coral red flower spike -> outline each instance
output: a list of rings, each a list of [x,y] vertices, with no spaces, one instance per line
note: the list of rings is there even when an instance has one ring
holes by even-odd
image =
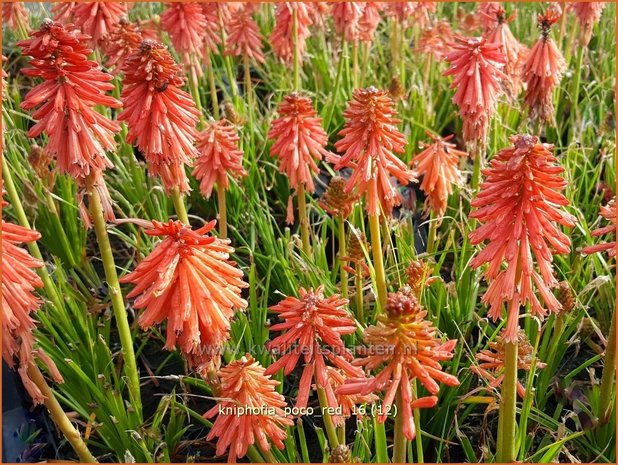
[[[174,48],[182,58],[182,60],[186,66],[192,65],[194,59],[202,54],[202,48],[208,27],[206,20],[203,13],[203,9],[201,3],[185,2],[174,2],[165,4],[165,10],[161,15],[161,23],[163,27],[169,34]]]
[[[222,240],[207,234],[214,228],[215,220],[194,231],[180,222],[170,220],[166,223],[152,222],[153,228],[145,231],[148,235],[163,238],[147,258],[141,261],[135,270],[121,279],[121,283],[131,283],[136,285],[127,297],[137,297],[134,304],[136,309],[144,309],[137,321],[144,330],[167,320],[167,335],[165,349],[172,350],[177,345],[183,353],[200,355],[203,359],[219,357],[222,345],[229,337],[230,322],[237,310],[244,310],[248,304],[241,296],[242,289],[248,286],[242,279],[243,273],[229,258],[234,251],[227,240]]]
[[[124,109],[118,117],[119,121],[126,121],[128,126],[127,142],[136,144],[147,160],[150,176],[160,176],[167,193],[177,189],[182,193],[190,189],[184,165],[191,165],[197,153],[194,143],[200,134],[196,129],[199,113],[191,96],[181,88],[184,84],[180,68],[175,62],[165,46],[157,42],[147,39],[140,46],[125,62],[122,98]]]
[[[300,362],[304,365],[300,381],[296,403],[297,408],[306,408],[313,379],[318,388],[324,389],[329,407],[338,407],[338,402],[326,372],[326,361],[345,372],[348,376],[361,377],[362,371],[348,362],[353,358],[351,353],[345,346],[341,336],[354,333],[357,327],[345,307],[349,301],[336,294],[325,298],[323,286],[315,290],[300,288],[298,298],[290,296],[269,309],[278,314],[283,321],[270,327],[270,332],[285,331],[268,343],[267,348],[274,354],[279,354],[279,359],[267,368],[266,374],[273,374],[283,369],[285,375],[289,375]],[[335,416],[334,421],[339,424],[342,420],[341,416]]]
[[[541,36],[529,52],[523,71],[523,82],[527,84],[524,102],[530,111],[531,117],[546,122],[553,120],[554,108],[552,98],[553,91],[559,83],[566,68],[566,63],[555,42],[549,37],[551,25],[558,21],[559,15],[552,10],[548,10],[544,15],[539,15],[538,24],[541,31]]]
[[[502,45],[506,60],[504,71],[509,78],[508,86],[512,96],[516,96],[519,92],[521,86],[520,82],[523,69],[529,50],[515,38],[508,25],[516,16],[515,12],[507,17],[504,9],[502,5],[498,5],[487,13],[482,13],[483,19],[488,25],[484,35],[488,42]]]
[[[297,51],[300,64],[306,48],[306,40],[310,35],[309,27],[313,24],[310,14],[310,10],[306,4],[302,2],[282,2],[276,4],[275,25],[270,36],[270,42],[275,55],[284,63],[288,65],[293,64],[294,52],[294,40],[297,42]],[[297,21],[297,25],[296,38],[292,37],[294,28],[293,13],[296,9]]]
[[[387,92],[371,87],[366,89],[358,89],[354,91],[353,97],[343,115],[346,119],[345,127],[338,133],[343,137],[335,145],[338,152],[344,154],[337,160],[336,169],[349,168],[353,169],[353,173],[348,180],[346,191],[350,192],[355,191],[365,196],[367,214],[378,216],[382,210],[387,216],[391,214],[393,207],[400,204],[401,196],[391,181],[391,175],[404,185],[416,180],[415,176],[395,154],[402,154],[407,143],[404,136],[397,128],[399,120],[395,118],[394,102]]]
[[[278,108],[279,117],[273,121],[267,137],[274,141],[270,150],[272,155],[280,159],[279,170],[288,176],[290,187],[297,189],[300,184],[304,185],[308,192],[315,192],[313,178],[319,171],[317,164],[324,156],[331,156],[330,152],[325,149],[328,139],[326,132],[321,126],[322,122],[313,107],[310,99],[295,92],[284,98]]]
[[[35,356],[44,362],[56,383],[63,380],[54,363],[41,349],[35,349],[35,340],[32,333],[36,326],[35,322],[30,315],[39,308],[41,302],[33,293],[34,289],[43,287],[43,283],[34,269],[44,266],[42,262],[32,257],[18,245],[39,240],[40,233],[1,220],[0,242],[2,246],[1,296],[2,300],[2,352],[5,363],[11,368],[16,367],[25,388],[35,405],[43,402],[46,398],[34,382],[29,378],[27,372],[30,364],[34,363]],[[3,207],[7,204],[3,201]]]
[[[62,12],[60,16],[71,16],[74,24],[84,33],[91,36],[90,47],[99,47],[101,44],[101,39],[114,29],[118,24],[121,18],[126,16],[127,12],[126,4],[118,2],[83,2],[74,2],[72,7],[66,12]]]
[[[460,35],[455,35],[455,40],[451,45],[451,51],[444,57],[451,65],[443,74],[447,76],[453,76],[451,87],[456,90],[452,100],[459,108],[459,114],[463,121],[463,138],[468,143],[477,143],[484,147],[487,137],[487,132],[490,120],[496,111],[498,100],[503,91],[502,82],[508,80],[508,76],[502,71],[507,60],[502,45],[488,42],[487,38],[466,38]]]
[[[105,94],[113,89],[112,76],[102,71],[97,63],[87,59],[93,51],[86,45],[90,37],[73,28],[46,19],[37,31],[31,32],[31,38],[18,43],[24,55],[32,57],[31,67],[21,70],[26,76],[43,78],[44,82],[34,87],[26,96],[20,106],[27,110],[37,109],[32,115],[37,122],[28,132],[29,137],[37,137],[43,133],[47,133],[48,141],[45,149],[56,158],[58,169],[74,177],[82,189],[87,177],[100,192],[107,221],[114,219],[111,200],[103,179],[103,170],[113,166],[105,152],[115,150],[114,136],[119,130],[119,125],[97,112],[94,106],[101,105],[117,109],[121,102]],[[80,209],[87,226],[89,221],[84,207]],[[79,194],[79,202],[82,207],[83,194]]]
[[[552,253],[567,254],[570,250],[571,239],[560,230],[559,225],[570,227],[575,226],[575,217],[562,210],[569,202],[561,193],[567,182],[560,176],[563,171],[552,153],[553,145],[539,143],[537,137],[526,135],[517,135],[510,138],[513,145],[499,151],[492,160],[488,169],[483,170],[485,180],[472,204],[475,210],[469,217],[477,219],[483,224],[469,235],[472,245],[488,241],[488,245],[470,262],[473,269],[488,264],[484,274],[490,285],[481,300],[490,306],[489,315],[494,321],[502,316],[503,303],[507,308],[507,323],[504,337],[507,342],[516,342],[520,308],[529,302],[532,315],[542,318],[549,312],[559,312],[561,305],[550,290],[558,284],[552,269]]]
[[[439,218],[445,214],[448,198],[453,190],[453,185],[459,184],[461,180],[461,175],[458,169],[458,162],[461,157],[466,157],[467,153],[456,149],[455,144],[447,142],[455,136],[442,138],[428,134],[434,141],[429,145],[420,144],[423,151],[414,157],[413,164],[416,168],[415,175],[423,178],[419,188],[427,195],[426,204]]]
[[[246,54],[248,57],[258,63],[264,63],[265,59],[262,51],[263,45],[262,46],[263,37],[256,22],[252,17],[252,9],[248,5],[229,20],[227,27],[228,34],[225,53],[229,55],[242,56]]]
[[[219,371],[221,382],[219,393],[222,397],[214,407],[203,415],[207,418],[217,417],[206,439],[210,441],[218,437],[216,454],[220,456],[228,450],[228,462],[235,463],[237,459],[245,456],[250,445],[257,444],[262,451],[266,452],[270,450],[270,442],[279,449],[285,449],[286,428],[294,424],[293,419],[285,415],[284,408],[286,404],[284,397],[274,389],[280,384],[265,373],[265,370],[251,355],[247,354],[240,359],[232,362]]]
[[[217,182],[219,189],[226,190],[229,186],[229,177],[238,178],[248,175],[242,166],[243,152],[238,148],[239,138],[236,132],[236,127],[226,120],[214,121],[210,120],[206,125],[200,136],[198,144],[199,155],[195,162],[195,167],[192,174],[200,183],[200,191],[205,198],[210,198],[214,186]]]
[[[412,413],[414,408],[429,408],[437,405],[439,388],[438,382],[451,386],[459,386],[459,380],[454,376],[443,372],[439,362],[451,359],[457,341],[453,340],[443,343],[436,336],[437,329],[426,318],[427,312],[423,310],[409,288],[402,291],[389,294],[384,314],[377,315],[377,324],[366,328],[364,334],[364,340],[367,345],[362,357],[354,360],[353,365],[364,366],[366,370],[377,372],[374,378],[347,379],[344,385],[337,389],[337,395],[348,395],[355,394],[366,395],[381,391],[386,391],[382,406],[382,411],[377,418],[380,423],[384,423],[398,391],[401,395],[403,411],[399,411],[397,415],[403,415],[404,426],[403,431],[406,438],[412,441],[416,434]],[[416,377],[429,392],[431,396],[414,399],[411,384]]]
[[[102,42],[104,52],[107,57],[106,67],[113,69],[112,73],[115,75],[121,72],[127,58],[139,48],[143,39],[142,32],[138,25],[130,22],[125,18],[121,18],[117,26],[109,33],[105,36]]]

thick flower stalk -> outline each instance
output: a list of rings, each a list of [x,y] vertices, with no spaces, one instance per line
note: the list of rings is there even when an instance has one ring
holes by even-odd
[[[615,197],[606,205],[600,207],[600,216],[611,223],[607,226],[596,229],[591,232],[592,237],[596,237],[608,234],[613,234],[615,237],[616,231],[617,218],[616,213],[616,200]],[[616,257],[616,242],[615,240],[611,242],[602,243],[584,248],[582,252],[586,255],[599,252],[607,252],[609,257]]]
[[[605,2],[572,2],[571,6],[579,23],[580,29],[580,46],[587,47],[590,41],[594,27],[600,20],[603,10],[605,7]]]
[[[215,221],[211,221],[201,228],[194,230],[177,221],[170,221],[166,223],[152,221],[152,228],[145,231],[149,236],[164,238],[146,258],[139,263],[135,270],[122,278],[120,282],[135,284],[134,288],[127,297],[137,297],[134,303],[135,309],[143,309],[138,319],[139,324],[144,330],[167,320],[166,349],[173,350],[177,345],[184,354],[197,354],[217,360],[222,346],[229,337],[230,322],[237,310],[244,310],[248,304],[241,296],[242,289],[248,286],[243,280],[243,273],[229,258],[234,251],[227,241],[208,235],[215,225]]]
[[[495,341],[489,343],[489,349],[483,349],[475,355],[478,365],[472,365],[470,369],[480,377],[488,381],[490,387],[496,389],[502,384],[505,376],[505,346],[504,329],[501,334],[497,336]],[[519,329],[517,333],[517,369],[528,372],[532,369],[533,355],[534,350],[523,329]],[[526,393],[524,385],[517,379],[517,392],[520,397],[524,398]],[[547,364],[537,360],[534,365],[536,369],[543,369]]]
[[[508,23],[515,18],[516,14],[514,13],[507,17],[504,8],[500,5],[489,13],[485,13],[485,20],[489,22],[490,26],[485,33],[486,40],[491,43],[501,44],[506,58],[506,62],[504,68],[504,72],[509,78],[508,86],[511,93],[514,97],[518,94],[521,86],[521,77],[523,69],[529,50],[515,38],[509,27]]]
[[[575,226],[575,218],[561,209],[568,205],[568,201],[561,192],[567,184],[560,174],[564,171],[556,162],[552,145],[539,143],[537,136],[517,135],[510,138],[513,145],[499,151],[492,160],[488,169],[482,171],[485,177],[480,191],[471,204],[475,209],[470,216],[483,224],[470,234],[470,241],[474,246],[488,240],[488,245],[472,260],[471,267],[477,268],[484,264],[489,264],[484,274],[490,285],[482,300],[490,307],[489,315],[494,321],[502,316],[503,304],[507,304],[507,323],[504,337],[507,342],[516,342],[520,308],[529,303],[532,315],[542,318],[549,312],[557,313],[562,307],[550,290],[558,284],[552,269],[553,253],[565,254],[570,252],[570,238],[560,230],[559,225],[570,227]]]
[[[428,134],[434,142],[428,145],[420,144],[423,151],[414,157],[412,162],[415,168],[416,177],[422,178],[420,188],[426,195],[426,206],[439,218],[443,216],[446,210],[448,199],[453,190],[453,186],[459,184],[461,180],[461,175],[458,169],[459,158],[468,156],[466,152],[457,150],[455,144],[447,142],[455,136],[452,135],[444,138]]]
[[[525,102],[531,113],[531,117],[546,122],[551,121],[554,114],[554,108],[552,96],[553,91],[559,83],[566,68],[566,63],[554,40],[549,37],[551,25],[558,21],[559,17],[555,12],[549,9],[545,15],[539,15],[538,24],[541,31],[541,36],[532,48],[524,65],[522,80],[526,83]]]
[[[128,57],[136,51],[140,46],[144,38],[140,27],[136,24],[129,21],[125,18],[121,18],[117,26],[105,36],[102,42],[104,52],[107,58],[106,67],[112,70],[112,74],[116,75],[121,72]]]
[[[200,135],[196,129],[199,113],[191,96],[181,89],[184,84],[180,68],[174,61],[166,47],[159,43],[148,40],[144,40],[138,50],[125,61],[122,97],[124,109],[118,117],[119,121],[126,121],[128,126],[127,142],[136,144],[147,160],[150,176],[160,176],[167,193],[185,192],[190,189],[185,170],[185,165],[191,165],[197,153],[194,143]]]
[[[223,238],[227,237],[227,220],[225,192],[229,187],[229,178],[240,179],[248,174],[242,165],[243,157],[243,151],[239,149],[239,137],[235,126],[227,120],[211,121],[206,123],[206,125],[200,136],[197,147],[199,152],[192,175],[200,182],[200,191],[205,198],[210,198],[215,182],[218,187],[219,219],[220,225],[220,236]]]
[[[285,398],[274,389],[280,384],[265,373],[265,370],[251,355],[247,354],[239,359],[220,369],[219,375],[221,380],[220,393],[221,397],[216,405],[203,415],[207,418],[217,417],[206,439],[210,441],[218,437],[216,454],[221,456],[228,450],[228,462],[235,463],[237,459],[245,456],[250,446],[257,444],[263,452],[268,453],[272,444],[279,449],[285,449],[286,427],[293,426],[294,421],[283,412],[286,405]]]
[[[396,398],[399,398],[397,416],[402,418],[401,432],[406,439],[413,440],[417,433],[412,411],[418,408],[429,408],[435,406],[438,400],[436,396],[440,388],[439,383],[451,386],[459,385],[458,378],[442,371],[441,362],[451,359],[457,341],[453,339],[443,344],[437,336],[437,329],[426,318],[427,313],[420,305],[408,288],[400,292],[389,294],[384,314],[378,315],[376,325],[367,327],[364,333],[365,348],[361,357],[354,360],[353,364],[375,373],[373,378],[348,379],[344,385],[337,390],[338,394],[356,394],[365,395],[382,391],[386,391],[382,404],[382,411],[376,419],[381,423],[385,422]],[[429,392],[431,396],[416,398],[411,385],[416,378]],[[398,462],[406,456],[396,457]]]
[[[28,136],[34,138],[44,133],[49,137],[45,150],[56,158],[58,170],[73,176],[82,188],[86,187],[88,178],[98,190],[105,207],[104,212],[108,222],[114,219],[111,201],[101,173],[107,168],[113,167],[105,152],[115,149],[114,135],[119,131],[119,125],[96,111],[95,106],[99,105],[115,108],[122,106],[120,102],[105,93],[113,89],[112,76],[102,71],[97,63],[87,59],[92,52],[87,45],[89,36],[50,20],[45,20],[39,30],[33,32],[30,39],[18,43],[25,55],[33,58],[30,62],[31,67],[21,70],[26,76],[43,78],[44,82],[34,87],[26,96],[20,107],[26,110],[35,110],[32,116],[37,121],[28,132]],[[88,224],[88,214],[84,218]]]
[[[31,316],[41,305],[41,301],[33,292],[38,288],[44,287],[42,282],[35,270],[45,265],[30,255],[20,245],[38,240],[41,236],[38,232],[2,220],[1,238],[2,242],[2,271],[1,275],[2,317],[2,326],[3,330],[2,347],[3,359],[10,369],[16,368],[22,380],[24,387],[35,405],[43,403],[47,398],[28,374],[30,366],[34,364],[35,358],[39,358],[47,367],[50,374],[55,382],[64,382],[54,363],[41,349],[35,348],[36,343],[34,338],[33,331],[36,327],[36,323]]]
[[[118,2],[74,2],[73,6],[69,11],[60,13],[62,15],[70,15],[75,26],[79,28],[85,34],[91,37],[90,42],[90,47],[98,47],[102,45],[101,39],[114,29],[118,24],[121,18],[126,16],[127,12],[127,8],[126,4]]]
[[[463,136],[466,142],[475,145],[485,146],[486,142],[489,123],[497,108],[498,99],[502,93],[502,82],[508,80],[508,76],[502,71],[507,60],[500,44],[490,43],[486,38],[467,38],[455,34],[455,40],[451,46],[451,51],[445,56],[445,60],[450,62],[450,66],[443,74],[447,76],[454,76],[450,87],[456,90],[452,100],[459,108],[459,114],[463,121]]]
[[[288,65],[292,64],[296,58],[297,62],[302,62],[306,47],[306,39],[310,36],[310,32],[309,28],[312,24],[309,8],[302,2],[283,2],[276,4],[275,25],[270,37],[270,42],[276,56],[284,63]],[[296,15],[296,21],[293,20]]]
[[[279,358],[266,369],[266,374],[271,375],[283,369],[285,376],[289,375],[300,362],[303,366],[295,407],[302,408],[307,406],[313,380],[322,404],[322,396],[326,406],[335,408],[339,405],[333,388],[327,376],[326,362],[344,371],[347,376],[362,377],[362,370],[351,365],[352,354],[345,346],[341,336],[354,333],[357,327],[345,307],[349,301],[336,294],[325,298],[323,286],[315,290],[300,288],[298,298],[290,296],[269,309],[276,314],[284,321],[270,326],[270,332],[283,331],[283,333],[269,342],[266,347]],[[333,418],[335,424],[341,424],[343,420],[339,414]]]
[[[306,254],[310,253],[309,226],[305,202],[305,190],[312,194],[315,190],[313,178],[319,171],[317,164],[324,156],[331,156],[325,147],[328,142],[328,137],[321,125],[321,121],[313,107],[310,99],[295,92],[284,98],[278,108],[279,117],[273,121],[267,137],[274,141],[270,151],[271,155],[279,159],[279,171],[287,176],[290,187],[296,190],[298,198],[298,206],[301,223],[301,235],[303,243],[303,248]],[[288,210],[292,201],[290,196],[288,203]],[[292,219],[288,213],[288,220]]]

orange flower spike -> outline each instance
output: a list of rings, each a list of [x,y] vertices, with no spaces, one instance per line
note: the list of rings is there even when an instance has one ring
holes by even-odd
[[[291,187],[297,189],[300,184],[304,185],[308,192],[315,192],[313,178],[319,171],[317,164],[323,156],[331,156],[325,147],[328,142],[328,137],[321,125],[321,121],[313,107],[310,99],[295,92],[284,98],[278,108],[279,118],[273,121],[267,138],[275,141],[270,149],[271,155],[280,159],[279,171],[287,175]]]
[[[166,191],[171,192],[177,187],[182,193],[190,189],[184,166],[190,165],[198,153],[193,143],[200,137],[196,127],[199,113],[191,96],[183,90],[184,80],[181,76],[181,70],[164,45],[148,39],[125,61],[122,97],[124,109],[117,119],[128,123],[127,142],[136,144],[147,160],[150,176],[161,176]]]
[[[204,39],[208,26],[200,3],[188,2],[173,2],[165,4],[165,9],[161,16],[161,23],[163,27],[169,34],[174,48],[183,58],[185,65],[189,65],[189,56],[196,56],[201,55]]]
[[[404,418],[404,435],[411,441],[416,435],[412,413],[413,408],[428,408],[436,405],[439,388],[438,382],[451,386],[459,385],[458,377],[442,372],[440,362],[451,359],[456,343],[456,339],[443,343],[436,337],[437,330],[430,321],[425,319],[427,312],[423,310],[417,300],[407,288],[403,291],[389,294],[384,314],[377,315],[378,323],[365,329],[364,340],[368,347],[364,350],[363,357],[353,361],[353,365],[364,366],[367,371],[380,370],[374,378],[366,378],[348,379],[343,386],[337,389],[337,395],[365,394],[386,391],[382,405],[384,412],[377,417],[380,424],[385,422],[398,390],[401,391],[403,412],[399,412]],[[413,399],[411,383],[417,377],[432,396],[417,399]]]
[[[470,216],[483,224],[470,234],[471,244],[476,245],[488,240],[487,246],[470,262],[474,269],[486,263],[490,265],[484,273],[490,286],[481,300],[490,306],[489,315],[494,321],[501,316],[503,302],[508,304],[508,318],[505,335],[507,342],[515,342],[517,335],[517,325],[520,306],[530,302],[532,315],[544,317],[548,311],[557,313],[561,306],[550,290],[558,284],[552,269],[552,253],[565,254],[570,252],[570,238],[560,230],[559,226],[574,227],[576,219],[562,210],[569,202],[561,193],[567,183],[561,176],[562,170],[552,153],[553,145],[539,143],[537,136],[517,135],[510,138],[513,145],[498,152],[484,171],[485,180],[472,204],[475,209]],[[543,302],[543,306],[534,292],[535,287]]]
[[[165,348],[172,351],[177,344],[182,352],[203,354],[205,350],[212,354],[218,354],[220,346],[229,338],[230,322],[237,310],[244,310],[248,304],[241,296],[242,289],[248,286],[243,280],[243,273],[229,258],[234,251],[228,241],[207,235],[214,227],[215,220],[194,231],[180,222],[170,220],[166,223],[152,222],[153,229],[146,230],[146,234],[164,238],[145,259],[141,261],[134,271],[123,277],[119,282],[135,284],[134,289],[128,294],[128,298],[137,297],[134,304],[136,309],[144,309],[138,319],[140,326],[145,329],[167,320],[167,338]]]
[[[51,8],[51,12],[53,16],[54,21],[64,24],[72,23],[73,19],[73,13],[76,6],[78,2],[55,2]]]
[[[419,188],[427,195],[426,204],[439,218],[443,216],[446,210],[448,199],[453,190],[453,185],[459,184],[461,180],[461,175],[458,169],[458,162],[461,157],[466,157],[467,153],[456,149],[455,144],[447,142],[454,137],[453,135],[443,138],[427,134],[435,141],[429,145],[420,144],[423,151],[414,157],[413,164],[416,168],[415,175],[423,178]]]
[[[130,22],[125,18],[121,18],[117,26],[108,34],[104,38],[102,42],[105,55],[107,56],[107,68],[113,69],[112,74],[116,75],[121,72],[127,58],[138,49],[141,44],[143,39],[141,30],[137,25]]]
[[[359,32],[359,40],[366,43],[372,43],[374,39],[376,31],[382,19],[381,12],[384,7],[382,2],[365,2],[365,5],[363,9],[362,15],[359,20],[358,26]]]
[[[352,359],[352,355],[343,342],[342,335],[355,333],[356,325],[345,308],[349,301],[336,294],[329,297],[324,296],[323,285],[316,290],[300,288],[298,298],[290,296],[269,309],[276,314],[284,321],[270,327],[270,332],[285,331],[268,343],[266,348],[275,354],[279,354],[279,358],[266,369],[266,374],[271,375],[283,369],[285,375],[290,374],[299,363],[302,355],[304,366],[300,381],[296,405],[300,408],[306,408],[313,378],[317,385],[325,390],[329,406],[334,407],[338,406],[335,394],[326,376],[325,358],[336,367],[345,371],[348,376],[361,377],[363,372],[347,361]],[[341,422],[341,418],[334,417],[335,423]]]
[[[601,228],[596,229],[590,233],[593,236],[599,236],[613,233],[615,237],[616,231],[617,218],[616,213],[616,200],[615,197],[605,206],[600,206],[600,216],[609,221],[612,224]],[[590,246],[583,249],[583,253],[587,255],[598,252],[607,251],[609,257],[616,257],[616,241],[614,241]]]
[[[36,326],[35,321],[30,317],[39,307],[41,302],[33,293],[35,289],[43,287],[43,283],[35,271],[36,268],[44,267],[44,263],[30,256],[27,251],[19,246],[25,243],[36,241],[41,237],[38,232],[1,220],[0,241],[2,245],[2,269],[0,274],[2,303],[2,349],[3,359],[10,369],[16,367],[26,390],[31,397],[35,405],[42,403],[46,399],[33,381],[29,378],[27,373],[29,365],[33,363],[35,355],[46,365],[53,379],[57,382],[62,382],[63,380],[54,363],[41,349],[35,349],[35,340],[32,333]]]
[[[344,2],[334,2],[331,10],[336,34],[340,37],[349,42],[354,42],[359,40],[360,28],[360,22],[363,16],[365,6],[365,2],[342,1]]]
[[[532,118],[537,118],[546,122],[553,118],[554,110],[552,95],[554,89],[559,84],[567,65],[555,42],[549,37],[551,25],[558,21],[560,16],[554,10],[549,10],[543,15],[539,15],[538,25],[541,30],[541,36],[532,48],[524,65],[522,81],[527,84],[524,102],[530,110]]]
[[[264,453],[270,450],[270,442],[281,451],[285,447],[286,427],[293,426],[294,420],[286,416],[284,410],[286,406],[285,398],[274,389],[280,384],[265,373],[265,369],[247,353],[241,359],[233,361],[219,371],[222,397],[215,406],[204,414],[205,418],[217,417],[206,439],[210,441],[218,437],[216,454],[221,456],[228,450],[228,462],[235,463],[237,459],[245,456],[249,447],[256,443]],[[226,413],[228,409],[233,412],[245,409],[243,414]]]
[[[502,93],[502,82],[508,80],[508,76],[502,71],[506,62],[506,58],[500,44],[489,43],[484,37],[476,38],[466,38],[460,35],[455,35],[451,50],[444,58],[452,65],[444,72],[445,76],[454,76],[450,87],[456,90],[452,100],[459,108],[459,114],[463,121],[463,136],[465,141],[469,143],[477,142],[484,146],[486,141],[489,122],[496,110],[499,97]]]
[[[577,18],[580,25],[580,46],[587,47],[591,39],[594,26],[599,22],[604,8],[605,8],[605,2],[572,2],[571,6]]]
[[[402,154],[407,142],[404,135],[396,128],[399,120],[395,118],[394,102],[386,91],[377,90],[374,86],[366,89],[356,89],[350,102],[342,115],[347,119],[344,127],[339,134],[344,137],[335,144],[336,150],[344,155],[337,159],[336,169],[353,168],[353,173],[348,180],[346,191],[350,192],[355,191],[360,195],[365,195],[367,211],[369,215],[380,215],[381,210],[387,215],[391,214],[393,207],[400,204],[401,196],[391,181],[391,175],[405,185],[416,180],[415,176],[395,154]]]
[[[508,84],[512,94],[517,95],[520,89],[520,82],[523,69],[529,50],[515,38],[508,25],[516,16],[515,12],[509,17],[507,17],[504,9],[500,4],[489,13],[485,13],[485,21],[489,20],[490,25],[486,31],[485,36],[488,42],[492,43],[501,44],[506,57],[506,61],[504,71],[509,78]]]
[[[22,69],[22,73],[29,77],[45,79],[28,92],[20,107],[26,110],[36,109],[32,116],[38,122],[28,130],[28,136],[34,138],[45,132],[48,136],[47,151],[56,157],[60,171],[77,178],[84,178],[92,172],[98,172],[113,166],[105,152],[115,149],[114,134],[119,131],[119,125],[95,111],[95,106],[100,105],[116,108],[120,107],[122,103],[104,93],[113,89],[112,76],[102,71],[97,63],[87,59],[92,52],[86,45],[89,37],[74,29],[68,29],[56,22],[44,20],[39,30],[32,32],[29,39],[18,43],[24,55],[32,57],[31,68]]]
[[[494,342],[489,343],[490,349],[484,349],[477,353],[475,357],[480,363],[477,365],[473,365],[469,368],[480,377],[489,381],[491,387],[495,388],[499,387],[503,380],[504,376],[503,372],[505,364],[505,330],[502,330]],[[533,348],[523,329],[517,330],[518,352],[518,357],[517,366],[518,370],[530,371],[532,367],[533,352]],[[525,398],[525,388],[519,380],[517,382],[517,390],[518,394],[521,398]],[[536,361],[536,369],[543,369],[546,365],[544,362]]]
[[[443,60],[450,50],[450,45],[454,39],[454,34],[448,21],[438,21],[435,26],[425,29],[422,33],[419,39],[417,49],[420,53],[428,55],[431,54],[438,60]]]
[[[197,148],[200,153],[196,160],[193,175],[200,183],[200,191],[205,198],[210,198],[214,184],[218,183],[219,189],[228,190],[230,176],[237,179],[248,174],[242,166],[243,154],[238,145],[240,139],[234,126],[227,120],[211,121],[206,124],[200,136]]]
[[[246,55],[258,63],[264,63],[265,59],[263,54],[262,47],[263,37],[256,22],[252,17],[252,11],[250,7],[245,7],[231,18],[227,26],[228,34],[225,53],[229,55],[241,56]]]
[[[293,11],[296,10],[297,20],[297,29],[296,33],[297,49],[299,56],[299,63],[302,63],[302,58],[305,52],[306,46],[306,40],[310,35],[309,27],[313,24],[310,14],[310,10],[305,2],[282,2],[276,4],[275,25],[270,36],[270,42],[275,55],[284,63],[288,65],[293,64],[294,47],[293,28]]]
[[[90,46],[97,47],[101,45],[101,39],[114,29],[118,24],[121,18],[126,16],[127,12],[126,4],[118,2],[74,2],[74,6],[69,11],[60,13],[60,16],[71,14],[74,25],[80,29],[85,34],[91,36]]]

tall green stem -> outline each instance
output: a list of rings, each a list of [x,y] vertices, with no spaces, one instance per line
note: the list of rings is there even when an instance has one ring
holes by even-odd
[[[424,457],[422,441],[422,434],[420,418],[420,409],[416,408],[418,409],[413,409],[413,414],[415,426],[416,434],[415,441],[417,454],[416,463],[424,463]],[[413,382],[413,390],[415,398],[417,398],[417,388],[416,379]]]
[[[326,394],[323,388],[319,386],[316,386],[320,406],[322,410],[322,415],[328,439],[330,444],[331,450],[335,448],[339,444],[339,440],[336,429],[333,422],[331,417],[326,410],[328,405]]]
[[[310,233],[305,194],[304,184],[300,183],[297,188],[298,208],[299,218],[300,222],[301,236],[303,251],[309,258],[311,256],[311,252]]]
[[[48,410],[51,418],[70,444],[82,463],[97,463],[96,459],[92,454],[83,440],[79,432],[73,425],[62,408],[38,367],[32,362],[28,367],[27,373],[29,378],[33,381],[45,397],[44,404]]]
[[[401,388],[399,387],[396,395],[396,399],[395,403],[396,407],[396,411],[394,433],[394,438],[393,463],[406,463],[407,441],[406,437],[404,435],[404,421],[402,404]]]
[[[381,240],[380,229],[380,215],[369,215],[369,221],[373,262],[373,266],[374,266],[378,300],[381,310],[383,311],[386,305],[387,299],[387,290]]]
[[[614,383],[615,371],[616,347],[616,316],[614,312],[612,316],[609,335],[605,352],[603,373],[601,378],[600,399],[599,410],[598,415],[602,423],[608,423],[611,413],[611,409],[612,389],[616,387]]]
[[[497,451],[497,462],[504,463],[510,463],[515,461],[516,455],[516,437],[517,427],[516,408],[518,345],[517,343],[507,342],[505,345],[505,360],[504,379],[502,383],[502,395],[499,413],[499,421]]]
[[[345,225],[345,219],[341,213],[338,217],[338,226],[339,256],[340,266],[341,288],[341,294],[344,298],[348,299],[348,274],[345,268],[345,264],[342,258],[347,256],[346,244]]]
[[[121,344],[124,360],[130,399],[136,412],[141,417],[142,408],[139,378],[133,344],[133,340],[115,265],[113,250],[110,243],[102,208],[101,200],[98,191],[94,186],[92,178],[86,178],[86,186],[88,193],[90,210],[100,251],[106,278]]]
[[[480,185],[481,171],[482,164],[483,160],[482,161],[484,151],[481,147],[481,142],[476,142],[473,153],[474,159],[473,173],[472,182],[472,187],[475,192],[477,191]]]
[[[359,88],[359,62],[358,58],[359,50],[359,41],[355,40],[353,44],[352,53],[353,72],[352,77],[353,88],[355,89]]]
[[[183,196],[178,188],[176,188],[172,191],[171,195],[173,203],[177,216],[180,221],[186,225],[190,225],[186,208]]]
[[[223,239],[227,238],[227,217],[226,198],[226,194],[223,188],[223,183],[219,180],[217,193],[219,220],[219,236]]]
[[[356,265],[355,270],[355,293],[356,317],[359,322],[364,325],[365,323],[364,311],[363,280],[363,270],[360,265]]]

